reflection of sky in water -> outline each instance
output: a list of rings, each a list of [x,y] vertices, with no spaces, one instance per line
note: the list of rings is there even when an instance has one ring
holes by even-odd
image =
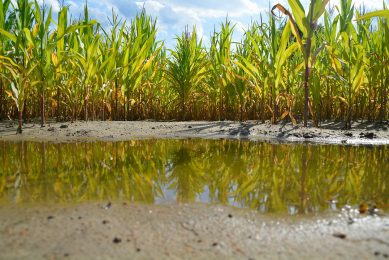
[[[272,212],[283,212],[292,215],[319,212],[337,211],[347,204],[358,205],[363,201],[385,206],[389,192],[389,182],[388,147],[356,147],[333,145],[288,145],[226,140],[145,140],[139,141],[108,143],[58,144],[25,142],[21,143],[0,142],[0,203],[45,202],[76,202],[90,200],[113,200],[118,199],[139,202],[162,204],[185,202],[221,203],[242,208],[251,208],[263,213]]]
[[[163,197],[155,197],[155,204],[166,204],[171,203],[176,201],[176,194],[175,190],[168,189],[169,185],[162,185]]]
[[[210,198],[209,190],[208,186],[205,186],[204,189],[204,191],[196,196],[196,201],[199,202],[211,203]]]
[[[155,204],[166,204],[171,203],[176,201],[176,191],[168,188],[170,187],[172,183],[171,182],[166,184],[161,185],[161,189],[163,193],[163,196],[155,196]],[[169,162],[164,166],[165,176],[163,177],[167,178],[170,173],[169,171],[173,166],[174,165],[170,162]],[[162,175],[160,171],[158,169],[158,175],[160,176]]]

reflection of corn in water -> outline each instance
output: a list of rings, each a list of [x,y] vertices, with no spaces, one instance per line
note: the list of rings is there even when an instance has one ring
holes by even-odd
[[[4,202],[73,202],[93,200],[101,200],[110,201],[120,199],[129,201],[153,203],[192,202],[220,203],[255,209],[261,212],[282,212],[292,214],[303,214],[327,211],[336,212],[345,205],[362,205],[358,207],[343,208],[345,218],[355,218],[362,214],[376,214],[375,204],[379,208],[385,210],[384,203],[388,188],[387,167],[384,162],[388,147],[338,146],[328,145],[322,146],[301,144],[289,145],[227,140],[149,140],[137,141],[133,140],[128,142],[66,143],[62,144],[25,142],[0,142],[0,199]],[[368,203],[360,203],[362,196]]]

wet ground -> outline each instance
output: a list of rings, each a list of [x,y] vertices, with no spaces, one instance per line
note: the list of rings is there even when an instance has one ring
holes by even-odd
[[[38,124],[29,123],[24,125],[24,131],[22,135],[16,135],[17,122],[3,121],[0,124],[0,140],[18,140],[66,142],[99,140],[104,141],[111,141],[126,140],[144,138],[199,138],[218,139],[223,138],[232,139],[244,139],[277,142],[312,142],[326,144],[330,143],[347,144],[370,144],[374,145],[381,144],[389,145],[389,123],[353,123],[351,130],[344,130],[344,123],[340,122],[326,122],[322,123],[320,128],[316,128],[311,126],[306,128],[301,125],[293,125],[290,123],[284,123],[272,126],[269,122],[262,124],[255,121],[239,122],[226,121],[218,122],[201,121],[183,122],[166,122],[144,121],[121,122],[115,121],[97,122],[84,122],[80,121],[73,123],[49,123],[43,128]]]
[[[347,213],[305,217],[284,217],[258,214],[252,211],[220,206],[212,206],[201,204],[186,204],[158,206],[129,204],[124,202],[115,202],[111,203],[92,203],[63,206],[53,205],[22,207],[1,207],[0,224],[0,259],[164,259],[328,259],[387,259],[389,255],[389,218],[375,216],[358,216],[351,222]]]

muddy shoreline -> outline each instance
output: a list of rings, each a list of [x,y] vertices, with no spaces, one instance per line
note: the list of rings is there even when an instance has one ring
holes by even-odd
[[[288,217],[261,215],[253,211],[231,208],[218,205],[192,204],[158,205],[141,205],[122,202],[112,202],[110,205],[94,202],[77,205],[15,206],[1,207],[0,224],[0,259],[19,259],[23,258],[38,259],[215,259],[342,259],[386,259],[389,254],[389,219],[375,216],[359,216],[352,224],[341,213],[325,216]]]
[[[197,138],[218,139],[222,138],[233,139],[246,139],[256,141],[281,142],[306,142],[322,144],[378,145],[389,145],[389,122],[380,124],[370,123],[354,123],[351,130],[343,130],[343,123],[329,122],[323,123],[319,129],[312,126],[305,127],[288,123],[273,125],[268,122],[263,124],[255,121],[240,122],[226,121],[213,122],[203,121],[171,122],[141,121],[101,121],[89,122],[79,121],[72,123],[58,123],[52,122],[43,127],[38,123],[29,123],[24,125],[23,134],[16,134],[17,123],[12,121],[1,121],[0,126],[0,140],[11,141],[39,141],[62,142],[105,141],[118,141],[151,138]]]

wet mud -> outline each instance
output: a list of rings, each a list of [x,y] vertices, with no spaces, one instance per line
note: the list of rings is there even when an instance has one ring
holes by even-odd
[[[318,216],[298,216],[290,217],[261,215],[253,211],[216,205],[194,204],[185,204],[158,206],[154,205],[140,205],[123,202],[112,202],[110,207],[96,202],[77,205],[62,205],[18,207],[14,206],[1,207],[0,224],[0,259],[109,259],[247,259],[387,259],[389,254],[389,219],[383,216],[361,215],[356,217],[351,225],[345,212]]]
[[[23,134],[16,134],[17,123],[10,121],[2,121],[0,124],[0,140],[13,140],[67,142],[82,141],[115,141],[148,138],[197,138],[218,139],[222,138],[235,139],[246,139],[258,141],[281,142],[306,142],[328,144],[374,145],[385,145],[389,144],[389,122],[377,123],[354,123],[351,129],[344,129],[344,124],[340,122],[325,122],[318,128],[312,126],[306,127],[289,123],[281,123],[273,126],[270,122],[262,123],[255,121],[240,122],[226,121],[215,122],[203,121],[171,122],[139,121],[108,121],[104,122],[100,121],[88,122],[79,121],[74,123],[48,123],[44,128],[37,124],[29,123],[24,125]]]

